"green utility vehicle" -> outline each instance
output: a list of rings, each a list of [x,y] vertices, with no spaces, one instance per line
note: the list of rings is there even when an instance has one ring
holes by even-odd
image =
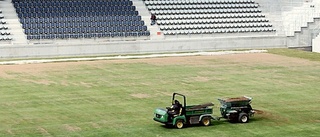
[[[252,98],[244,96],[242,97],[235,98],[221,99],[217,99],[219,100],[221,105],[220,110],[222,117],[230,121],[235,122],[245,123],[249,122],[249,118],[253,116],[255,112],[250,105],[251,103]]]
[[[206,126],[210,125],[212,119],[216,120],[220,120],[220,118],[223,118],[233,122],[248,123],[251,116],[253,116],[255,112],[250,105],[252,98],[244,96],[236,98],[218,99],[221,105],[220,110],[222,117],[215,117],[211,114],[213,114],[213,110],[212,106],[215,104],[211,103],[207,103],[198,105],[192,105],[186,106],[186,98],[184,95],[177,93],[173,93],[172,100],[172,105],[175,105],[176,96],[180,96],[184,102],[181,105],[180,113],[175,115],[171,114],[172,109],[168,107],[166,109],[160,108],[155,109],[154,114],[154,120],[161,123],[165,124],[167,126],[174,126],[178,128],[183,128],[184,125],[199,124]]]
[[[212,106],[215,104],[209,103],[198,105],[193,105],[187,106],[186,103],[186,98],[184,95],[177,93],[173,93],[172,100],[172,104],[173,106],[176,99],[176,96],[181,96],[183,99],[183,104],[181,104],[181,113],[177,114],[178,115],[174,116],[169,115],[170,108],[168,106],[166,109],[158,108],[154,111],[154,117],[153,119],[158,122],[165,124],[167,126],[175,126],[175,127],[180,129],[184,127],[184,125],[199,124],[203,124],[201,125],[207,126],[211,124],[211,119],[216,119],[212,116],[213,110]]]

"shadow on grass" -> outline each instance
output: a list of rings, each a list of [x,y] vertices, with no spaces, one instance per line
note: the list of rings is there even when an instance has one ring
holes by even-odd
[[[212,124],[207,127],[216,126],[227,124],[231,123],[230,122],[226,120],[218,120],[220,121],[216,120],[212,120],[211,123]],[[188,125],[190,124],[185,124],[183,128],[188,128],[201,127],[205,127],[207,126],[203,126],[202,124],[194,124]],[[162,128],[169,129],[178,129],[173,125],[161,125]]]

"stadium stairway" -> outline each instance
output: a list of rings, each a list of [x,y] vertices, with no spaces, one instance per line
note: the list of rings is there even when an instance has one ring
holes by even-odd
[[[144,20],[146,24],[150,31],[150,39],[153,40],[157,40],[164,39],[164,36],[159,27],[157,24],[153,25],[150,25],[151,21],[150,19],[151,15],[151,14],[147,8],[142,0],[132,0],[134,7],[135,5],[137,10],[141,16],[142,20]]]
[[[313,22],[315,18],[320,18],[320,2],[318,1],[314,1],[312,2],[307,2],[303,3],[303,5],[298,7],[294,7],[291,11],[287,11],[282,13],[283,22],[286,35],[287,36],[294,36],[295,32],[300,32],[302,27],[308,27],[308,23]]]
[[[1,6],[2,12],[5,16],[5,20],[7,21],[8,28],[10,28],[11,35],[12,39],[12,44],[18,45],[22,44],[24,45],[28,43],[28,40],[27,40],[22,28],[21,24],[17,15],[14,7],[10,0],[2,0],[1,2],[0,0],[0,4]]]

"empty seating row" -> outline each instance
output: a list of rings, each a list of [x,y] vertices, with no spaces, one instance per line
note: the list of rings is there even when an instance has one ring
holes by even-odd
[[[196,8],[207,9],[221,9],[238,8],[257,8],[258,6],[258,4],[210,4],[199,4],[195,5],[162,5],[148,6],[148,9],[151,10],[156,10],[173,9],[192,9]]]
[[[263,22],[268,22],[270,21],[264,18],[251,18],[239,19],[233,18],[231,19],[200,19],[182,20],[161,20],[157,21],[157,24],[160,25],[174,25],[191,24],[217,24],[234,23],[246,23]]]
[[[245,29],[208,29],[202,30],[198,29],[188,30],[183,30],[167,31],[163,31],[164,35],[179,35],[198,34],[207,34],[224,33],[239,33],[256,32],[273,32],[277,30],[270,28],[247,28]]]
[[[4,15],[2,14],[2,10],[0,10],[0,41],[5,41],[12,40],[11,36],[10,36],[11,34],[9,30],[7,25],[6,25],[7,23],[4,19]]]
[[[89,33],[93,33],[112,32],[136,32],[147,31],[147,27],[145,26],[128,26],[126,27],[95,27],[77,28],[54,28],[36,29],[25,29],[25,34],[29,35],[42,34],[70,34]]]
[[[59,23],[36,23],[22,24],[22,28],[25,29],[45,28],[74,28],[91,27],[115,27],[120,26],[124,27],[128,26],[133,27],[138,26],[145,26],[144,21],[129,21],[123,22],[116,21],[112,22],[77,22]]]
[[[86,2],[91,0],[44,0],[46,1],[40,0],[12,0],[12,2],[28,2],[35,3],[39,2],[44,3],[59,2]],[[110,1],[114,2],[129,1],[131,0],[108,0],[108,1],[112,2]],[[90,1],[103,2],[107,0],[105,0],[92,0]]]
[[[252,0],[144,0],[146,5],[148,6],[151,5],[183,5],[204,4],[228,4],[245,3],[250,4],[255,2]]]
[[[0,19],[0,24],[6,24],[6,21],[4,19]]]
[[[141,19],[141,17],[133,4],[131,0],[49,0],[44,1],[42,0],[13,0],[19,18],[25,33],[28,39],[38,39],[67,38],[90,37],[97,37],[96,34],[102,37],[124,35],[129,36],[133,33],[138,33],[142,36],[148,33],[147,27]]]
[[[103,2],[107,0],[45,0],[47,1],[39,0],[10,0],[13,2],[34,2],[32,3],[39,2],[45,3],[56,2],[85,2],[90,1]],[[131,0],[108,0],[106,1],[114,2],[129,1]]]
[[[31,40],[34,39],[61,39],[78,38],[93,38],[110,37],[121,37],[136,36],[134,37],[143,36],[150,36],[150,32],[149,31],[145,31],[143,32],[109,32],[99,33],[81,34],[47,34],[29,35],[28,34],[27,39]]]
[[[4,30],[8,29],[8,26],[6,25],[0,24],[0,30]]]
[[[88,16],[90,17],[62,17],[44,18],[21,18],[20,21],[22,24],[39,23],[50,23],[48,22],[55,23],[72,22],[107,22],[122,21],[126,22],[127,21],[141,21],[141,16],[96,16],[92,17]]]
[[[0,33],[2,35],[10,35],[11,34],[10,31],[6,30],[1,30]]]
[[[157,16],[157,23],[165,35],[176,34],[181,34],[181,32],[185,32],[188,34],[218,33],[229,32],[274,32],[274,30],[269,22],[261,12],[259,8],[259,4],[255,3],[254,0],[145,0],[145,3],[149,11]]]
[[[246,8],[244,9],[200,9],[182,10],[157,10],[149,11],[152,13],[158,15],[166,15],[182,14],[213,14],[230,13],[260,13],[261,11],[260,9],[254,8]]]
[[[0,35],[0,41],[11,40],[12,40],[12,37],[11,37],[7,35]]]
[[[101,6],[89,7],[91,6],[83,7],[70,7],[66,6],[68,7],[42,7],[34,8],[30,7],[24,8],[25,7],[17,8],[16,9],[18,13],[23,12],[44,12],[51,13],[62,12],[79,11],[94,12],[98,11],[102,12],[103,10],[104,12],[111,11],[132,11],[136,10],[136,7],[134,6],[115,6],[109,7]]]
[[[74,7],[80,7],[92,5],[97,6],[99,5],[104,6],[125,6],[134,4],[131,2],[133,1],[90,1],[59,1],[55,0],[51,1],[37,1],[19,2],[13,2],[15,8],[20,7],[63,7],[67,6]]]
[[[111,11],[107,12],[67,12],[49,13],[18,13],[18,17],[21,18],[25,18],[42,17],[77,17],[100,16],[106,15],[106,16],[110,15],[119,16],[127,16],[131,15],[132,16],[136,16],[138,15],[138,11]]]
[[[266,16],[260,13],[228,13],[226,14],[195,14],[177,15],[161,15],[157,16],[157,20],[176,20],[193,19],[219,19],[236,18],[261,18]]]
[[[247,23],[243,24],[239,23],[240,24],[209,24],[211,25],[205,24],[206,25],[202,24],[182,25],[176,25],[160,26],[160,30],[182,30],[199,29],[213,29],[230,28],[265,28],[263,27],[267,28],[272,27],[272,25],[268,23]]]

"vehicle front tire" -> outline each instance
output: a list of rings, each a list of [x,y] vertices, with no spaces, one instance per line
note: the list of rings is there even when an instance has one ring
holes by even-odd
[[[176,125],[175,123],[175,127],[179,129],[183,128],[184,125],[183,120],[177,120]]]

